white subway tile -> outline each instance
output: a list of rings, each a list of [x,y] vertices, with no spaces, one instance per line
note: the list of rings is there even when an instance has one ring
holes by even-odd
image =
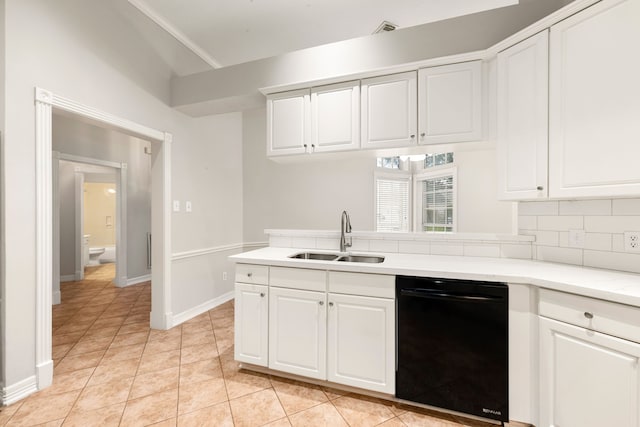
[[[612,251],[617,252],[625,252],[624,243],[624,235],[622,234],[613,234],[612,237]]]
[[[352,238],[352,245],[349,249],[353,251],[365,251],[365,252],[370,250],[370,239],[354,238],[356,237]]]
[[[584,248],[591,250],[608,251],[612,251],[612,234],[604,233],[585,233],[585,244]]]
[[[569,201],[559,201],[559,215],[611,215],[612,209],[612,201],[607,199],[605,200],[591,200]]]
[[[622,233],[626,231],[640,231],[640,216],[591,216],[584,218],[584,227],[585,231],[590,232],[613,233]]]
[[[583,224],[584,224],[582,216],[540,216],[537,218],[538,226],[538,230],[555,231],[567,231],[570,229],[583,229]]]
[[[584,253],[584,266],[601,268],[624,271],[636,273],[640,273],[640,254],[609,252],[585,250]]]
[[[640,198],[633,199],[613,199],[613,206],[612,215],[640,215]]]
[[[316,238],[306,237],[292,237],[291,240],[291,247],[296,248],[302,248],[315,249],[316,247]]]
[[[369,246],[369,250],[373,252],[387,252],[398,253],[398,240],[371,240]]]
[[[559,232],[555,231],[526,231],[525,234],[535,236],[536,239],[534,243],[535,245],[554,246],[559,246]]]
[[[464,243],[463,252],[464,256],[489,257],[500,258],[500,244],[482,244],[468,243]]]
[[[462,256],[464,251],[463,244],[461,243],[434,242],[433,242],[431,244],[431,255],[451,255]]]
[[[339,237],[338,239],[332,238],[334,239],[324,238],[316,238],[316,248],[318,249],[331,250],[339,250]]]
[[[519,216],[518,217],[518,229],[521,230],[536,230],[537,228],[537,217],[535,216],[529,216],[521,215]]]
[[[430,243],[426,241],[400,241],[399,244],[398,251],[399,253],[420,254],[430,254]]]
[[[518,214],[527,216],[528,215],[559,215],[559,206],[558,201],[545,201],[539,202],[535,201],[533,202],[520,202],[518,205]]]
[[[577,265],[582,265],[582,256],[583,250],[581,249],[538,246],[536,249],[536,259],[543,261]]]
[[[292,242],[290,237],[282,236],[277,236],[271,235],[269,239],[269,245],[272,247],[281,247],[288,248],[292,247]]]
[[[568,231],[564,232],[559,232],[558,246],[563,247],[569,247]]]
[[[532,245],[528,244],[501,244],[501,257],[505,258],[522,259],[532,259]]]

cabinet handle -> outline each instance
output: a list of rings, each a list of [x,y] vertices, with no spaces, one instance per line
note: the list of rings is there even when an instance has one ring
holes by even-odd
[[[324,305],[324,301],[319,301],[319,305],[321,306]]]
[[[589,312],[584,312],[584,314],[585,318],[589,319],[593,319],[594,316],[593,313]]]
[[[253,274],[254,273],[247,273],[247,277],[251,278]]]
[[[419,135],[423,138],[424,138],[426,134],[427,133],[423,132]]]
[[[333,302],[329,302],[329,306],[332,307],[334,306],[334,303]]]
[[[415,138],[415,134],[413,134],[409,136],[411,137],[409,138],[414,139]]]
[[[265,293],[260,293],[260,297],[265,297]]]
[[[541,191],[545,188],[542,186],[537,186],[537,190],[540,191]]]

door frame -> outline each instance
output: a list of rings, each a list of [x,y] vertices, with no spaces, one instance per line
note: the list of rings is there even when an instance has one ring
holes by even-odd
[[[154,237],[152,241],[152,303],[150,317],[151,327],[157,329],[169,329],[172,325],[171,299],[171,156],[172,134],[147,127],[142,125],[63,97],[36,86],[34,91],[35,109],[36,187],[36,372],[38,390],[52,385],[53,377],[52,344],[52,297],[53,275],[53,203],[52,116],[54,110],[86,122],[147,140],[152,141],[152,219],[152,232]]]

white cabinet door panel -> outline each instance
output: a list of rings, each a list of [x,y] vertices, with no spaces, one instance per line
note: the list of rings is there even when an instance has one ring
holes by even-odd
[[[304,90],[294,91],[270,95],[267,98],[267,156],[305,153],[310,142],[310,113],[309,88]]]
[[[312,128],[311,147],[313,152],[334,151],[356,149],[360,147],[360,81],[352,81],[331,85],[311,88],[311,124]]]
[[[326,379],[326,294],[322,292],[308,291],[271,287],[269,302],[269,368],[318,379]]]
[[[640,427],[640,404],[639,400],[640,374],[640,344],[635,343],[541,317],[540,322],[541,379],[540,390],[540,427],[600,427],[605,426],[628,427]]]
[[[235,288],[235,307],[234,311],[235,327],[234,355],[236,360],[262,366],[268,367],[268,286],[236,283]]]
[[[638,164],[640,153],[640,57],[637,53],[640,40],[640,0],[604,0],[558,23],[550,29],[550,198],[636,196],[640,194],[640,168]]]
[[[419,73],[419,85],[418,108],[420,136],[419,144],[433,144],[459,142],[480,140],[482,136],[482,114],[481,61],[470,62],[420,69]]]
[[[497,57],[498,89],[497,107],[498,126],[497,144],[499,177],[499,198],[503,200],[527,200],[547,197],[548,153],[548,31],[546,30],[499,53]]]
[[[416,71],[361,80],[361,100],[362,148],[377,148],[407,146],[415,143],[417,128],[417,94]]]
[[[337,294],[329,294],[328,367],[328,380],[338,383],[390,394],[395,394],[395,304],[393,299],[385,299]]]

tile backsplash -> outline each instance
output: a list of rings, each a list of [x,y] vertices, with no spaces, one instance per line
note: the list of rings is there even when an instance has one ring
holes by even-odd
[[[532,235],[537,238],[533,244],[533,258],[539,260],[640,273],[640,252],[626,252],[624,246],[624,232],[640,231],[640,199],[607,199],[576,201],[556,201],[520,202],[518,208],[519,235]],[[570,243],[569,233],[575,230],[584,232],[584,241],[577,244]]]

